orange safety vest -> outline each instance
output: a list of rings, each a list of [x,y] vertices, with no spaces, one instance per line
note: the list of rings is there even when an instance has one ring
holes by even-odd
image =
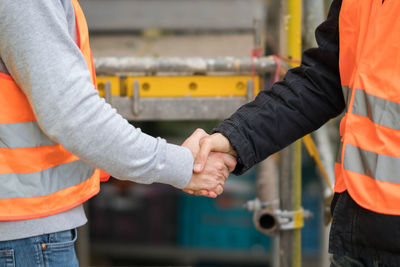
[[[1,139],[0,146],[0,221],[32,219],[56,214],[70,209],[79,205],[98,193],[100,188],[100,180],[108,179],[107,175],[102,171],[94,169],[66,150],[63,146],[52,141],[40,130],[31,107],[25,95],[10,75],[0,73],[0,135]],[[77,0],[72,0],[76,19],[76,26],[77,44],[82,52],[90,72],[93,84],[95,84],[95,73],[92,55],[89,45],[88,30],[85,18]]]
[[[335,168],[335,192],[341,192],[347,190],[351,196],[360,206],[378,213],[394,215],[400,215],[400,33],[400,0],[386,0],[383,4],[381,0],[343,0],[339,18],[340,53],[339,60],[340,73],[343,92],[346,102],[346,112],[340,124],[341,144]]]

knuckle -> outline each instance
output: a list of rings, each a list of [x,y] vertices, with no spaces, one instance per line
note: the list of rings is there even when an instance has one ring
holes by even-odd
[[[201,137],[204,137],[209,135],[202,129],[200,128],[197,128],[195,132],[196,134],[197,135]]]
[[[226,180],[225,179],[224,175],[220,173],[218,173],[216,178],[218,179],[215,179],[219,182]]]
[[[224,171],[225,169],[226,168],[224,164],[220,162],[219,161],[216,165],[216,169],[220,172]]]
[[[233,157],[231,157],[230,162],[229,162],[231,166],[235,166],[237,164],[237,160]]]
[[[232,156],[228,154],[224,154],[224,161],[227,162],[225,163],[230,165],[235,161],[236,161],[233,156]]]
[[[201,138],[199,142],[200,146],[202,146],[202,147],[206,145],[208,141],[207,142],[208,137],[205,137]]]
[[[217,192],[215,192],[219,195],[222,194],[223,190],[223,188],[220,184],[216,189]]]

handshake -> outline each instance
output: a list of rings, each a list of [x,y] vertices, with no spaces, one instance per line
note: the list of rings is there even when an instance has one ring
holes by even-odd
[[[187,193],[199,196],[206,196],[214,198],[221,194],[222,194],[225,182],[229,175],[229,173],[233,171],[236,165],[236,159],[237,155],[227,138],[219,133],[208,135],[203,129],[198,129],[181,145],[187,148],[192,152],[194,159],[194,163],[193,174],[189,183],[183,190]]]

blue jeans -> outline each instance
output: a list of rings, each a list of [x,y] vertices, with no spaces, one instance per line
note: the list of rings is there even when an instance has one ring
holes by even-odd
[[[62,267],[60,266],[70,267],[79,266],[75,251],[74,244],[77,238],[77,233],[76,229],[71,230],[48,234],[22,239],[7,241],[0,241],[0,267]]]
[[[331,267],[391,267],[395,267],[395,265],[389,265],[383,264],[378,261],[369,260],[352,258],[347,256],[343,256],[333,255],[333,257],[331,261]]]

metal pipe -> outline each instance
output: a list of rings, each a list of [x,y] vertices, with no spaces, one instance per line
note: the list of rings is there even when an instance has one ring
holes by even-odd
[[[330,257],[328,252],[329,248],[329,235],[331,223],[330,205],[333,195],[331,189],[327,186],[325,181],[321,179],[322,188],[325,189],[321,192],[324,200],[322,204],[321,212],[323,220],[321,220],[320,225],[320,241],[322,245],[320,247],[320,266],[329,266],[330,262]],[[328,175],[328,177],[332,185],[334,184],[334,155],[332,147],[329,139],[328,132],[328,125],[325,125],[314,133],[315,139],[319,153],[320,153],[322,163]]]
[[[225,72],[240,74],[248,74],[254,72],[257,74],[262,74],[275,71],[276,64],[272,56],[253,58],[249,57],[232,57],[210,58],[199,58],[201,57],[183,58],[174,57],[168,58],[158,58],[142,57],[138,58],[134,57],[99,57],[94,59],[95,66],[97,74],[108,75],[106,74],[127,73],[144,73],[149,74],[160,73],[187,73],[196,74],[200,73]],[[284,62],[281,63],[285,66]]]
[[[275,169],[276,165],[274,159],[274,155],[259,163],[256,184],[256,195],[259,203],[257,208],[253,209],[254,211],[253,221],[257,229],[263,233],[270,235],[274,234],[279,226],[279,222],[276,216],[276,212],[279,208],[278,189],[278,181]]]
[[[253,38],[253,48],[256,49],[261,49],[262,54],[264,45],[263,43],[264,37],[263,39],[264,26],[264,22],[259,19],[254,19],[253,22],[253,29],[254,33]]]
[[[319,255],[320,266],[329,266],[329,258],[328,249],[330,225],[330,203],[333,196],[331,190],[320,174],[321,179],[320,183],[322,188],[321,192],[324,200],[320,211],[323,218],[320,223],[320,239],[321,245]],[[325,15],[325,0],[304,0],[305,18],[305,42],[304,47],[305,49],[318,46],[317,45],[314,32],[318,25],[323,22]],[[334,165],[333,150],[329,138],[328,125],[326,124],[313,133],[322,164],[326,171],[331,185],[334,185]]]
[[[272,267],[280,267],[279,238],[280,224],[281,222],[279,206],[279,184],[276,170],[275,155],[273,155],[258,164],[258,168],[256,184],[256,199],[247,202],[245,207],[250,211],[253,211],[253,222],[257,230],[270,236],[273,242],[272,259]]]
[[[279,260],[280,260],[279,253],[279,234],[275,231],[279,231],[279,222],[275,212],[279,209],[279,183],[276,171],[275,156],[274,154],[259,164],[256,185],[256,195],[261,203],[270,203],[267,207],[255,211],[253,215],[253,222],[258,230],[270,236],[273,243],[272,255],[272,267],[280,267]]]
[[[306,0],[304,3],[306,17],[305,22],[306,35],[304,47],[306,49],[317,46],[314,34],[316,28],[324,19],[324,0]],[[332,186],[334,183],[334,160],[333,155],[334,153],[329,140],[328,133],[328,125],[326,124],[313,133],[321,159],[321,161],[328,175],[329,181]],[[332,192],[325,182],[322,178],[323,192],[323,199],[330,199],[332,196]]]
[[[297,141],[281,152],[280,173],[280,206],[282,211],[301,212],[301,142]],[[301,26],[302,4],[301,0],[286,0],[281,2],[281,16],[283,19],[283,23],[281,26],[282,32],[281,51],[288,57],[295,60],[299,60],[301,56]],[[292,228],[294,229],[282,230],[280,232],[280,267],[301,267],[301,227],[302,221]],[[303,215],[299,212],[301,221]],[[296,63],[290,64],[294,67]],[[282,46],[285,43],[285,47]]]
[[[304,0],[304,20],[305,24],[304,31],[305,36],[304,41],[304,49],[318,46],[315,37],[315,30],[318,25],[323,22],[324,18],[324,0]]]
[[[284,211],[299,211],[301,207],[301,143],[300,140],[281,151],[280,174],[280,209]],[[301,267],[301,228],[293,228],[295,229],[281,230],[279,235],[280,239],[280,267]]]

